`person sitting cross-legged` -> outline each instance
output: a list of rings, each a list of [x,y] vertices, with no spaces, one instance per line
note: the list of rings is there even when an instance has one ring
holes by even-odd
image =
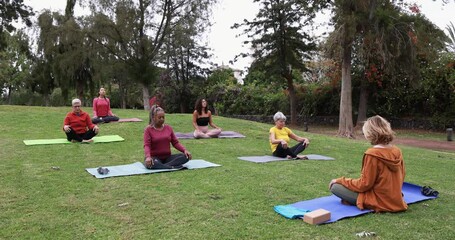
[[[298,155],[308,147],[309,143],[309,138],[300,137],[293,133],[291,129],[285,127],[286,117],[282,112],[277,112],[273,118],[275,123],[274,127],[270,128],[269,133],[269,141],[273,156],[284,158],[301,159],[307,159],[307,157]],[[289,148],[290,139],[295,139],[298,143],[294,146]]]
[[[81,110],[81,100],[76,98],[72,100],[72,111],[67,114],[64,120],[63,130],[66,134],[68,141],[75,142],[81,142],[86,143],[93,142],[92,138],[98,134],[99,130],[98,126],[92,123],[89,114]]]
[[[110,106],[110,102],[109,98],[106,97],[106,92],[104,88],[100,88],[99,92],[98,97],[94,98],[93,101],[93,117],[92,121],[94,124],[103,123],[108,123],[112,121],[118,121],[119,119],[111,110]]]
[[[366,139],[370,141],[373,146],[367,149],[363,156],[361,173],[359,178],[352,178],[342,177],[332,180],[329,184],[329,188],[332,193],[340,198],[342,203],[356,206],[360,209],[370,209],[376,212],[397,212],[407,210],[407,204],[403,197],[402,191],[405,175],[405,166],[401,150],[397,147],[391,144],[394,137],[394,133],[391,128],[390,123],[385,119],[377,115],[367,119],[362,129]]]
[[[184,164],[192,158],[191,154],[178,140],[174,133],[173,129],[169,125],[165,124],[165,111],[160,107],[153,105],[150,111],[150,119],[149,124],[144,131],[144,151],[145,155],[144,166],[149,169],[177,169],[182,168]],[[180,154],[171,154],[170,144],[171,145],[182,153]]]

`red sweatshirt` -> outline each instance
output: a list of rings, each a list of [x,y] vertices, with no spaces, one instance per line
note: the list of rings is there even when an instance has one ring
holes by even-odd
[[[69,112],[66,116],[64,120],[64,125],[69,125],[77,134],[81,134],[85,133],[88,129],[93,129],[95,125],[93,124],[89,115],[81,110],[81,111],[78,116],[77,114],[73,112]]]
[[[98,98],[94,98],[93,103],[93,115],[94,117],[98,117],[113,116],[113,114],[110,108],[110,100],[107,98],[102,98],[96,97]]]
[[[158,130],[149,125],[144,131],[144,147],[145,157],[156,157],[160,159],[164,159],[168,158],[171,154],[170,143],[178,150],[183,153],[186,150],[182,144],[178,140],[174,133],[172,128],[168,125],[164,125],[164,127],[162,130]]]

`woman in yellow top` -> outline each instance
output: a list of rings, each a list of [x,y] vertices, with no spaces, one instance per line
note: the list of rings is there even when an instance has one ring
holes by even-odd
[[[286,116],[282,112],[278,112],[274,115],[273,119],[275,123],[274,127],[270,128],[269,133],[270,133],[269,138],[270,145],[273,155],[277,157],[297,159],[307,159],[307,156],[299,156],[298,154],[302,152],[309,144],[309,139],[298,136],[293,133],[289,128],[285,127]],[[299,143],[294,146],[289,148],[290,139],[294,139]]]
[[[367,119],[362,129],[366,139],[373,145],[371,148],[367,149],[363,156],[362,167],[361,173],[359,178],[352,178],[342,177],[332,180],[329,185],[329,188],[332,193],[342,199],[342,203],[346,204],[355,205],[360,209],[370,209],[376,212],[397,212],[407,210],[407,205],[403,198],[402,191],[402,187],[405,176],[405,166],[401,150],[397,147],[390,144],[394,138],[394,134],[388,121],[377,115]]]

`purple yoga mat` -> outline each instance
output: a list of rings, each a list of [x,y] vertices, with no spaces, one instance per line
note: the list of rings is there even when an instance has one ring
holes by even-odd
[[[144,120],[137,118],[122,118],[117,121],[115,122],[141,122]]]
[[[351,206],[342,204],[340,199],[334,195],[329,196],[313,199],[299,202],[291,204],[284,206],[290,206],[299,209],[312,211],[321,208],[331,212],[331,219],[320,224],[332,223],[341,219],[362,215],[367,213],[374,212],[371,210],[360,210],[355,206]],[[406,203],[410,204],[422,201],[437,198],[432,196],[426,196],[421,193],[421,186],[405,182],[403,185],[402,190]]]
[[[239,133],[232,131],[222,131],[218,138],[244,138],[245,136]],[[184,133],[176,132],[175,134],[177,138],[182,139],[194,139],[193,133]]]

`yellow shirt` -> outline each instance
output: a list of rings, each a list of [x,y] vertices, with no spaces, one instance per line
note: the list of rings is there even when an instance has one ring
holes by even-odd
[[[275,125],[274,127],[270,128],[269,133],[274,133],[275,135],[275,139],[280,140],[285,140],[289,145],[290,140],[289,135],[293,133],[292,132],[289,128],[285,127],[281,128],[283,129],[278,129]],[[272,153],[275,152],[276,148],[277,148],[278,144],[271,144],[273,143],[269,140]]]

